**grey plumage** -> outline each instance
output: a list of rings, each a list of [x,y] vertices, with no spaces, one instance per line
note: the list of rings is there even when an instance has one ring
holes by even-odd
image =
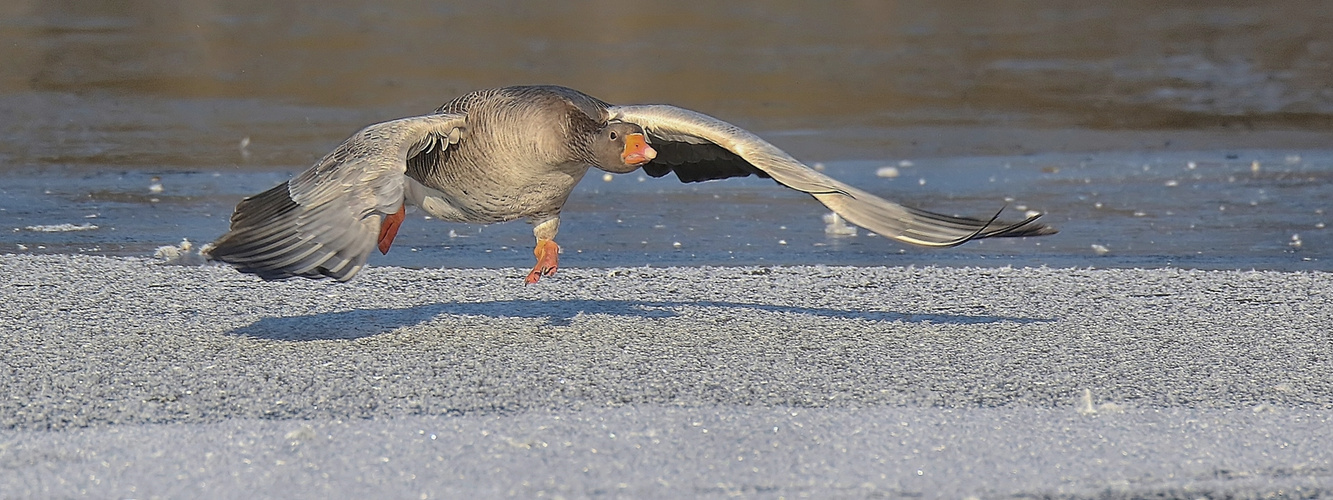
[[[378,238],[382,250],[388,250],[403,203],[410,203],[445,221],[481,223],[503,222],[523,218],[533,222],[539,263],[527,280],[531,283],[555,270],[554,242],[562,206],[587,169],[594,166],[612,172],[627,172],[642,167],[649,176],[660,177],[673,172],[682,183],[756,175],[809,194],[849,221],[885,236],[921,246],[954,246],[976,238],[1052,235],[1056,229],[1035,222],[1039,215],[1014,223],[948,216],[896,204],[817,172],[752,133],[711,116],[667,105],[614,106],[566,87],[534,86],[481,90],[453,99],[432,114],[369,125],[293,180],[240,202],[232,218],[231,230],[214,244],[210,256],[265,278],[326,277],[347,281],[361,269]],[[646,135],[638,144],[629,136]]]
[[[709,179],[721,178],[726,172],[739,177],[756,173],[793,189],[808,193],[848,221],[887,237],[914,244],[928,246],[955,246],[974,239],[994,237],[1038,236],[1055,233],[1051,227],[1034,223],[1039,215],[1014,223],[947,216],[900,205],[845,184],[812,169],[750,132],[710,116],[677,107],[661,105],[611,106],[612,119],[634,123],[643,127],[656,144],[666,142],[677,148],[697,150],[692,157],[701,157],[695,163],[717,163],[707,171],[715,173]],[[686,153],[678,153],[675,161],[662,155],[644,169],[658,163],[692,165]],[[673,165],[682,181],[688,182],[701,176],[691,170]],[[717,153],[718,149],[735,155],[730,157]]]
[[[350,279],[362,268],[372,248],[384,217],[395,212],[402,206],[404,193],[403,177],[407,156],[456,133],[466,122],[462,115],[441,114],[401,119],[368,126],[355,134],[309,169],[291,180],[242,201],[232,216],[230,231],[213,243],[208,256],[233,264],[239,269],[267,279],[280,279],[298,276],[311,278],[328,277],[343,281]]]

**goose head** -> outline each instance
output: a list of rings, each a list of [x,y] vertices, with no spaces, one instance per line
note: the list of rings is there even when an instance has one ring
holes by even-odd
[[[656,157],[657,153],[648,143],[643,129],[635,124],[619,122],[610,122],[599,130],[593,138],[591,146],[596,167],[606,171],[616,173],[625,173],[632,172]]]

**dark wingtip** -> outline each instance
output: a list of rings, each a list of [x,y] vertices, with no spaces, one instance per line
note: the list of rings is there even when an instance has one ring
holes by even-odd
[[[1036,214],[1020,222],[1012,224],[992,234],[985,235],[988,237],[1024,237],[1049,235],[1058,233],[1058,229],[1050,225],[1034,223],[1044,214]]]
[[[972,233],[969,235],[948,243],[943,246],[948,247],[954,247],[959,246],[969,241],[982,238],[991,237],[994,233],[984,233],[990,226],[994,224],[1003,210],[997,211],[992,217]]]
[[[1024,237],[1031,236],[1040,236],[1057,234],[1060,231],[1055,227],[1043,224],[1039,224],[1037,225],[1032,225],[1021,228],[1021,231],[1014,231],[1013,234],[1006,234],[1006,236]]]
[[[967,240],[987,238],[1043,236],[1058,233],[1058,229],[1048,225],[1034,223],[1045,214],[1037,214],[1015,223],[999,223],[1002,227],[989,231],[985,230],[996,224],[997,219],[1004,209],[1002,207],[984,227]]]

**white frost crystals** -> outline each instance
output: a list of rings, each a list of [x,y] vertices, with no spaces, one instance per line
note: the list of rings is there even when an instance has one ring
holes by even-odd
[[[168,265],[198,266],[203,265],[207,262],[207,258],[202,255],[211,248],[211,244],[200,248],[198,252],[193,252],[193,244],[186,239],[182,239],[181,243],[177,246],[164,246],[157,248],[154,254],[154,258],[162,260],[162,264]]]
[[[46,225],[38,225],[26,226],[24,229],[28,231],[39,232],[66,232],[79,231],[98,230],[99,226],[92,224],[86,223],[78,225],[67,223],[62,224]]]

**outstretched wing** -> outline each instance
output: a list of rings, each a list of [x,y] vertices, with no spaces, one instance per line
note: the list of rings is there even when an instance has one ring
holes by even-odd
[[[997,222],[995,216],[985,220],[948,216],[897,204],[838,181],[812,169],[752,133],[734,125],[701,113],[666,105],[628,105],[609,107],[610,119],[639,125],[648,133],[652,146],[659,151],[657,157],[642,168],[655,178],[674,171],[682,182],[689,182],[752,175],[771,178],[787,187],[808,193],[848,221],[887,237],[918,245],[943,247],[959,245],[974,238],[1036,236],[1056,233],[1053,227],[1034,223],[1040,214],[1018,222]]]
[[[312,278],[329,277],[342,281],[350,279],[362,268],[379,235],[385,218],[398,213],[403,206],[407,159],[421,153],[447,149],[458,143],[465,128],[465,114],[435,114],[399,119],[367,126],[349,138],[313,166],[289,181],[239,203],[231,219],[230,231],[213,243],[209,256],[266,279],[281,279],[299,276]]]

